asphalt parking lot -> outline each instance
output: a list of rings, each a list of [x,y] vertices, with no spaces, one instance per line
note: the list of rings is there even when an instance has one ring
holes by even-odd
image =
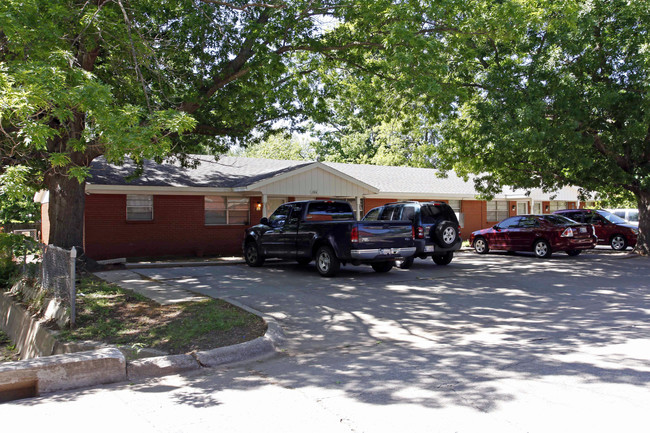
[[[334,279],[321,278],[312,265],[304,267],[291,263],[270,263],[258,269],[242,265],[138,270],[139,274],[165,285],[211,296],[231,298],[273,317],[289,337],[282,352],[271,360],[190,375],[169,377],[136,384],[108,386],[2,405],[0,414],[11,407],[13,416],[27,416],[31,407],[60,420],[84,407],[89,416],[95,407],[126,412],[128,417],[107,420],[106,427],[167,431],[208,431],[218,423],[226,431],[344,431],[348,432],[403,431],[547,432],[552,431],[647,431],[647,409],[650,405],[650,260],[621,254],[587,253],[574,258],[561,253],[546,261],[527,255],[490,254],[483,256],[468,252],[459,254],[449,266],[437,266],[430,261],[417,260],[411,270],[377,274],[368,267],[347,267]]]

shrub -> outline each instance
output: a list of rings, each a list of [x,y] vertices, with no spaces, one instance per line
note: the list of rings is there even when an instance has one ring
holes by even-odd
[[[34,239],[21,235],[0,233],[0,286],[5,286],[9,285],[10,281],[18,275],[19,271],[18,263],[13,259],[22,257],[25,254],[29,254],[38,250],[38,244]]]

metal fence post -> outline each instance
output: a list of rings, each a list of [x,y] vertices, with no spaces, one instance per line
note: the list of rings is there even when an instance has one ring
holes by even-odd
[[[72,329],[75,325],[76,319],[76,289],[75,285],[76,267],[76,258],[77,256],[76,247],[72,247],[70,253],[70,272],[69,276],[70,298],[70,326]]]

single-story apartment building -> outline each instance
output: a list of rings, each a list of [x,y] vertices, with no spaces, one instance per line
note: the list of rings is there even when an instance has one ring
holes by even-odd
[[[527,213],[550,213],[558,209],[583,207],[592,204],[580,202],[577,189],[568,187],[551,194],[536,191],[505,190],[490,201],[479,200],[472,181],[467,182],[452,173],[440,178],[436,169],[235,157],[222,157],[217,160],[212,156],[195,155],[190,158],[195,164],[188,168],[176,163],[159,164],[146,160],[140,177],[129,179],[137,167],[132,163],[116,166],[99,157],[92,163],[86,189],[84,228],[84,250],[88,256],[97,260],[125,257],[240,255],[245,228],[258,223],[261,218],[270,215],[281,203],[304,199],[340,199],[349,201],[359,218],[372,208],[394,201],[414,200],[425,201],[438,200],[447,202],[458,214],[464,238],[472,231],[490,226],[509,216]],[[41,193],[35,198],[42,203],[42,237],[47,242],[49,230],[47,193]]]

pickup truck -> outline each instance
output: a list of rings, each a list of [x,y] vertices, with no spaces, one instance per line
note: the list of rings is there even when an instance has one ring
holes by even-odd
[[[252,267],[262,266],[266,258],[280,258],[293,259],[304,265],[314,260],[318,271],[322,276],[329,277],[336,275],[342,264],[370,264],[376,272],[389,272],[397,260],[412,256],[416,250],[412,225],[407,221],[376,221],[360,222],[355,219],[353,210],[348,202],[332,200],[312,200],[286,203],[282,205],[268,218],[262,218],[259,225],[246,229],[243,245],[244,256],[247,264]]]

